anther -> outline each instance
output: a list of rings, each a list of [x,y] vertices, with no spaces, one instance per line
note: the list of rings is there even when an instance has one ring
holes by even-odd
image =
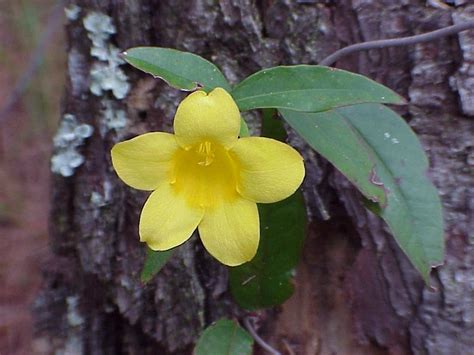
[[[205,166],[209,166],[214,160],[215,156],[214,151],[213,151],[211,142],[206,141],[202,143],[198,146],[197,153],[204,158],[200,162],[199,160],[198,165]]]

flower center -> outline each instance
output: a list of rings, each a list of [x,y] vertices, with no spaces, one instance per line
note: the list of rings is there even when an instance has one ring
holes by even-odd
[[[208,140],[205,140],[188,149],[178,149],[173,159],[173,167],[170,181],[175,192],[183,196],[191,206],[196,207],[213,208],[219,205],[221,202],[229,200],[238,196],[236,188],[237,184],[237,167],[226,149],[219,144]]]
[[[197,163],[200,165],[207,166],[211,164],[214,160],[215,156],[211,142],[207,141],[204,142],[199,144],[199,146],[196,151],[198,155],[203,159]]]

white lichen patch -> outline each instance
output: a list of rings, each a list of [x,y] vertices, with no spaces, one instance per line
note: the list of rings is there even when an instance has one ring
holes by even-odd
[[[57,132],[53,140],[55,151],[51,159],[51,170],[55,173],[67,177],[72,176],[75,169],[84,163],[84,158],[77,150],[78,147],[83,144],[84,140],[91,136],[93,132],[93,127],[87,124],[79,124],[73,114],[65,114]]]
[[[67,340],[62,349],[58,349],[55,353],[56,355],[63,354],[72,355],[76,355],[84,354],[83,346],[80,335],[85,322],[84,317],[80,314],[79,305],[79,297],[75,295],[66,298],[67,310],[68,333],[66,338]]]
[[[64,8],[64,11],[67,19],[71,21],[74,21],[78,19],[80,14],[81,8],[75,4],[72,4]]]
[[[91,195],[90,202],[98,207],[100,207],[104,206],[104,199],[102,195],[100,193],[93,191]]]
[[[64,346],[64,349],[57,350],[54,354],[57,355],[79,355],[84,354],[84,346],[80,336],[76,334],[71,334],[73,335],[68,335],[67,340]]]
[[[75,327],[82,325],[84,323],[84,319],[80,313],[78,308],[79,298],[78,296],[70,296],[66,298],[67,308],[67,320],[70,326]]]
[[[106,64],[102,63],[94,63],[90,72],[91,80],[90,89],[93,94],[97,96],[101,96],[104,91],[110,90],[117,99],[123,99],[127,94],[130,88],[125,74],[121,69],[113,68]]]
[[[90,197],[90,205],[92,208],[92,215],[94,219],[100,218],[102,211],[100,210],[110,204],[112,197],[111,193],[112,191],[112,186],[110,182],[106,180],[103,184],[103,192],[93,191]]]
[[[103,184],[103,193],[100,193],[96,191],[93,191],[90,198],[90,203],[91,201],[92,206],[99,208],[103,207],[110,203],[110,202],[112,198],[112,185],[109,181],[105,180]]]
[[[88,37],[92,40],[94,47],[103,47],[106,43],[111,35],[116,33],[116,29],[112,22],[112,18],[106,15],[99,12],[91,12],[84,18],[83,23],[85,28],[88,32]]]
[[[88,36],[92,43],[90,54],[99,61],[93,64],[90,73],[90,90],[95,96],[100,96],[106,91],[112,91],[112,94],[118,99],[124,99],[130,89],[130,85],[124,72],[119,66],[126,63],[119,56],[120,50],[114,46],[109,42],[112,35],[116,33],[116,28],[112,22],[112,18],[104,14],[97,12],[91,12],[83,19],[83,24],[88,33]]]
[[[103,109],[101,113],[100,128],[100,132],[102,136],[105,136],[108,131],[112,130],[118,132],[127,126],[127,120],[126,111],[119,109],[115,109],[112,101],[108,100],[103,100]]]

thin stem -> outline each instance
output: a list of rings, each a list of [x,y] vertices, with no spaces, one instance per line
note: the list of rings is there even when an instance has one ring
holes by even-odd
[[[45,53],[51,38],[61,25],[62,21],[62,12],[65,0],[58,0],[47,19],[47,27],[41,35],[33,52],[31,55],[29,63],[27,67],[17,81],[10,95],[6,100],[6,102],[0,110],[0,123],[4,120],[17,102],[23,95],[28,86],[38,70],[44,58]]]
[[[249,318],[244,318],[243,322],[245,326],[256,342],[264,349],[268,352],[273,355],[281,355],[281,353],[280,352],[276,350],[263,340],[256,332],[251,323]]]
[[[329,66],[331,65],[341,58],[352,53],[365,50],[376,49],[395,46],[405,46],[434,40],[443,37],[455,34],[459,32],[471,29],[474,29],[474,20],[470,20],[465,22],[422,34],[407,37],[390,39],[370,41],[351,45],[338,50],[324,59],[319,63],[320,65]]]

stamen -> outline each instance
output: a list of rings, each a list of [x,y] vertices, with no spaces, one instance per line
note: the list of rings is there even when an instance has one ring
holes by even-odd
[[[206,141],[202,143],[201,143],[196,151],[198,155],[203,159],[198,162],[198,165],[205,166],[209,166],[214,161],[215,155],[212,146],[211,142],[207,141]]]

